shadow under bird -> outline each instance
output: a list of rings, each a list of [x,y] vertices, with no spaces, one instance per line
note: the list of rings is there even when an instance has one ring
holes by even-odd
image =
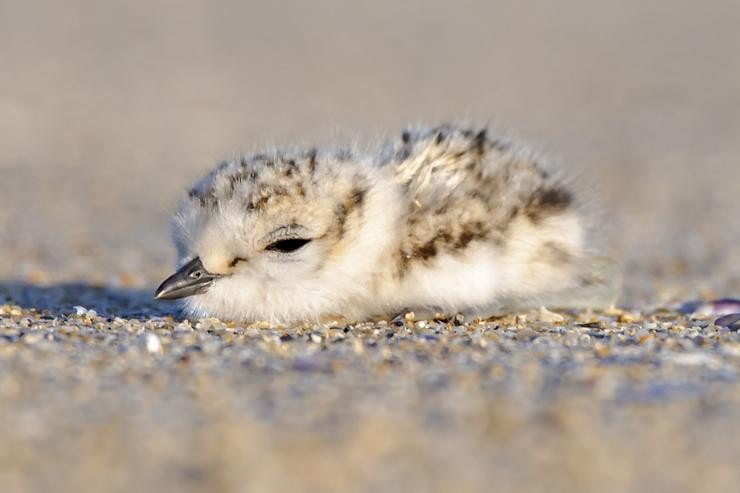
[[[614,303],[619,290],[619,274],[613,262],[601,256],[594,240],[599,230],[588,203],[555,174],[544,158],[526,147],[489,134],[486,129],[447,125],[410,129],[372,150],[299,148],[267,151],[224,162],[194,186],[180,205],[174,220],[173,234],[181,267],[154,293],[157,299],[182,299],[183,307],[191,317],[211,316],[234,321],[266,321],[280,325],[340,317],[346,320],[389,318],[408,308],[421,317],[456,314],[483,317],[542,306],[557,308],[604,308]]]

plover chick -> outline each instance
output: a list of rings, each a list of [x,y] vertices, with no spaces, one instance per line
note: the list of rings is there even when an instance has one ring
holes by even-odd
[[[485,129],[448,126],[407,130],[374,152],[350,150],[275,150],[221,163],[215,170],[195,184],[181,204],[174,220],[174,238],[181,268],[157,289],[157,299],[184,298],[184,309],[192,317],[212,316],[233,321],[266,321],[281,325],[339,317],[351,321],[390,317],[411,309],[420,317],[457,314],[483,317],[542,306],[568,308],[605,307],[614,301],[617,280],[612,263],[595,255],[591,245],[592,223],[586,206],[574,192],[541,164],[542,158],[522,147],[488,134]]]

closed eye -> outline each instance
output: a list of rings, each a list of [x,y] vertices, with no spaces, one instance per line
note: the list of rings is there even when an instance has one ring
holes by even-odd
[[[307,244],[311,241],[311,239],[299,238],[294,238],[290,239],[285,239],[276,241],[268,245],[265,250],[269,251],[273,251],[283,253],[288,253],[296,251]]]

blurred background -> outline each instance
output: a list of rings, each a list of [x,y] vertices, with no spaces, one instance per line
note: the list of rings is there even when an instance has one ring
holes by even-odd
[[[71,280],[149,288],[171,269],[175,254],[169,242],[169,219],[184,189],[221,159],[265,145],[295,142],[370,141],[414,123],[465,119],[510,129],[562,160],[603,205],[612,253],[625,267],[627,303],[663,301],[709,293],[730,294],[740,289],[740,61],[740,3],[733,1],[694,2],[674,0],[572,1],[344,2],[337,0],[290,2],[195,1],[190,0],[27,2],[0,0],[0,278],[47,284]]]
[[[740,3],[736,0],[396,1],[348,2],[329,0],[274,2],[179,0],[38,1],[0,0],[0,491],[480,491],[605,492],[736,491],[738,482],[739,332],[650,308],[696,297],[740,296]],[[235,330],[208,320],[189,325],[170,318],[150,300],[153,287],[172,270],[175,254],[169,239],[169,220],[186,188],[221,160],[266,145],[373,141],[415,123],[435,124],[449,120],[470,120],[509,130],[558,158],[602,208],[609,250],[626,272],[623,304],[650,315],[600,330],[589,323],[565,329],[538,322],[520,331],[520,321],[495,321],[496,329],[369,326],[341,329]],[[56,309],[29,312],[3,302],[6,290],[23,307]],[[76,305],[100,309],[101,318]]]

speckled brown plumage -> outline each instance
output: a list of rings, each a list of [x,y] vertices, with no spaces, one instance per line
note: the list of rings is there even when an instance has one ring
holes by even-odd
[[[496,248],[505,248],[507,229],[514,219],[523,214],[533,221],[568,208],[573,202],[572,194],[565,185],[554,180],[533,155],[515,148],[499,138],[491,139],[486,129],[441,126],[417,131],[407,130],[402,133],[389,160],[385,164],[397,169],[397,179],[407,190],[408,198],[404,237],[398,254],[400,275],[415,261],[428,261],[438,255],[446,253],[460,255],[474,242],[485,242]]]
[[[484,128],[446,125],[408,129],[369,152],[350,148],[269,150],[222,163],[192,188],[176,216],[174,235],[182,264],[197,257],[214,281],[184,303],[190,313],[215,315],[235,319],[266,319],[288,323],[340,313],[351,319],[386,316],[404,308],[417,307],[420,313],[459,312],[481,315],[540,304],[576,306],[605,304],[604,292],[582,293],[585,277],[612,293],[608,275],[592,275],[588,214],[576,193],[556,178],[540,156]]]

